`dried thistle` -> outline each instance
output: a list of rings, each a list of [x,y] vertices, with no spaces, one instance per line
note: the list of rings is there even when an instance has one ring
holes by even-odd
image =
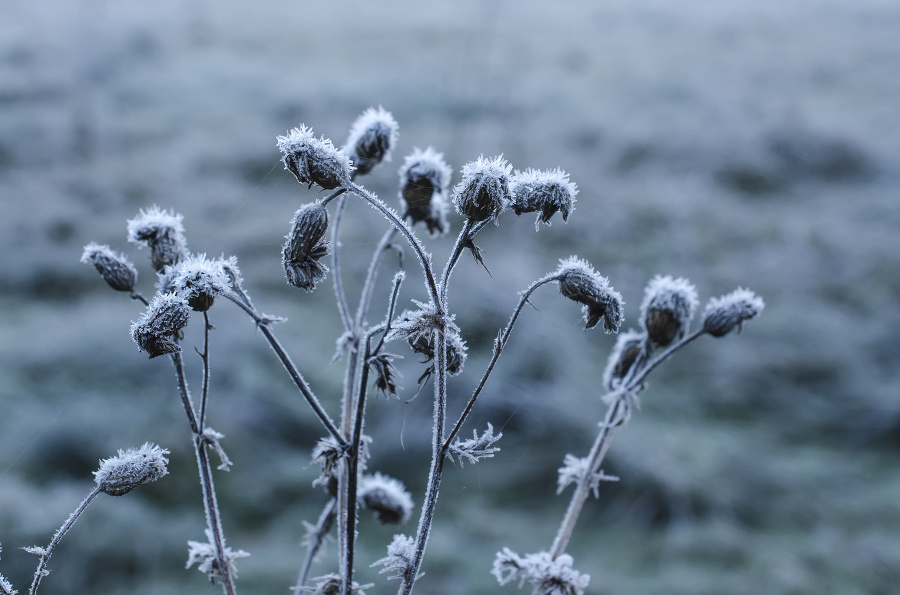
[[[289,131],[287,136],[277,136],[277,145],[282,154],[282,160],[286,169],[292,173],[301,184],[306,184],[310,187],[316,184],[328,190],[350,183],[352,167],[349,159],[344,152],[335,148],[330,140],[324,138],[316,139],[311,129],[303,125]]]
[[[559,276],[559,287],[562,295],[577,302],[583,304],[583,312],[587,329],[594,328],[602,319],[605,332],[617,332],[621,326],[624,316],[622,309],[624,302],[621,295],[609,286],[608,279],[597,274],[589,263],[575,256],[571,256],[567,259],[561,260],[555,275]]]
[[[704,311],[703,318],[703,331],[715,337],[721,337],[736,329],[740,332],[743,322],[759,315],[765,307],[764,301],[748,289],[739,288],[734,291],[718,298],[711,298]]]
[[[429,147],[423,151],[417,148],[405,160],[399,171],[401,209],[413,224],[421,221],[426,224],[429,234],[433,236],[442,235],[450,229],[446,217],[448,207],[447,194],[452,171],[443,159],[443,154],[435,152],[433,148]]]
[[[328,214],[326,209],[319,201],[305,205],[295,212],[291,224],[291,228],[282,251],[282,263],[289,284],[307,291],[312,291],[317,283],[323,280],[328,270],[327,266],[319,261],[329,253],[329,242],[323,239],[327,230],[328,222]]]
[[[194,311],[207,311],[213,305],[215,297],[225,293],[231,286],[231,281],[225,269],[223,260],[208,260],[204,254],[190,256],[178,263],[165,269],[165,273],[161,277],[158,286],[160,293],[174,293],[185,299]],[[236,271],[235,267],[229,263],[229,270]]]
[[[377,165],[383,161],[390,161],[392,148],[396,143],[398,135],[398,124],[391,114],[380,106],[377,109],[370,107],[361,114],[352,125],[344,151],[348,156],[358,175],[363,175],[368,173]]]
[[[84,251],[80,261],[93,264],[106,282],[114,289],[118,291],[133,291],[138,275],[136,268],[125,256],[114,252],[106,245],[100,245],[93,242],[84,247]]]
[[[155,481],[169,473],[167,469],[168,460],[165,456],[170,452],[154,444],[146,443],[139,448],[131,448],[126,451],[118,450],[117,456],[101,460],[99,470],[94,472],[95,480],[101,491],[109,495],[118,496],[124,495],[140,485]]]
[[[141,350],[147,352],[151,358],[180,351],[180,347],[173,339],[188,323],[190,316],[190,307],[185,299],[173,293],[156,294],[144,313],[131,324],[131,336]]]
[[[541,222],[550,225],[550,219],[556,212],[560,212],[563,220],[567,221],[570,212],[574,207],[575,197],[578,193],[577,186],[569,181],[569,175],[561,169],[542,171],[529,168],[523,172],[516,171],[510,183],[510,190],[513,196],[512,209],[518,216],[524,213],[539,212],[535,224],[536,230]]]
[[[155,271],[162,272],[166,266],[174,265],[188,255],[184,229],[182,222],[183,216],[172,211],[163,210],[155,205],[147,210],[140,210],[137,217],[127,222],[128,240],[142,247],[148,247],[151,252],[151,262]]]
[[[512,167],[501,155],[489,160],[482,155],[476,161],[468,163],[462,168],[462,179],[454,189],[454,200],[457,211],[475,223],[492,218],[496,223],[499,216],[513,202],[509,186]]]
[[[385,524],[401,524],[406,522],[411,514],[413,506],[413,501],[411,495],[400,481],[380,473],[360,476],[358,488],[358,498],[362,506],[373,511],[377,520]]]
[[[618,335],[617,340],[610,354],[603,378],[604,387],[609,391],[613,391],[622,379],[626,376],[637,359],[641,351],[641,346],[646,342],[646,334],[632,329]]]
[[[658,275],[650,281],[645,290],[645,296],[641,306],[641,322],[647,333],[650,345],[664,347],[683,337],[686,332],[698,303],[697,292],[693,285],[686,279]]]

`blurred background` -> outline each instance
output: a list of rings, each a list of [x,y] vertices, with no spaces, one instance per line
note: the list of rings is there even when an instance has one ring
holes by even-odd
[[[766,298],[767,310],[740,335],[698,341],[652,375],[639,412],[613,442],[604,470],[621,477],[588,503],[570,548],[576,568],[593,576],[589,593],[893,593],[900,582],[900,311],[900,116],[900,5],[891,0],[682,0],[379,2],[206,1],[0,0],[0,411],[0,571],[25,590],[37,561],[20,547],[44,543],[90,489],[97,460],[151,440],[171,450],[171,475],[122,498],[98,497],[56,552],[42,593],[218,593],[196,569],[185,570],[187,540],[202,540],[204,521],[189,434],[169,361],[139,353],[127,330],[143,307],[106,286],[91,266],[78,263],[84,245],[95,240],[127,253],[141,270],[140,290],[154,292],[147,253],[125,242],[125,221],[153,204],[183,213],[191,251],[237,256],[250,293],[260,310],[289,318],[275,330],[330,411],[337,416],[342,366],[329,364],[341,328],[329,280],[310,295],[287,285],[278,259],[291,214],[320,193],[300,187],[280,163],[274,137],[303,122],[341,145],[354,118],[368,106],[384,105],[401,124],[395,158],[359,181],[395,205],[398,167],[413,147],[435,146],[457,172],[466,161],[502,153],[517,169],[562,167],[580,187],[575,212],[534,233],[533,216],[506,215],[479,235],[491,276],[466,256],[455,275],[449,298],[471,352],[463,374],[451,380],[451,420],[471,393],[520,291],[573,253],[588,259],[625,297],[626,326],[635,326],[645,283],[658,273],[689,277],[705,300],[744,285]],[[566,453],[586,454],[603,414],[601,375],[614,337],[583,330],[578,307],[549,286],[534,297],[463,435],[490,422],[504,434],[499,455],[478,465],[448,466],[420,589],[423,593],[472,594],[504,592],[489,573],[495,552],[506,546],[522,554],[549,548],[569,497],[555,495],[556,470]],[[303,520],[314,521],[327,496],[309,485],[318,473],[308,454],[322,432],[249,319],[227,302],[213,307],[211,426],[221,432],[234,469],[216,475],[228,544],[253,554],[240,562],[240,593],[287,593],[300,566]],[[389,349],[405,357],[402,399],[370,402],[371,468],[402,478],[420,506],[427,472],[431,388],[411,401],[422,366],[403,343]],[[385,222],[357,200],[344,215],[345,283],[352,298]],[[395,592],[370,565],[397,531],[362,513],[359,579],[378,583],[369,593]],[[199,389],[199,324],[193,323],[185,342],[191,382]],[[388,260],[370,320],[380,319],[395,259]],[[438,263],[445,261],[453,236],[428,241]],[[414,274],[405,286],[402,303],[425,295]],[[329,573],[335,566],[333,545],[313,574]]]

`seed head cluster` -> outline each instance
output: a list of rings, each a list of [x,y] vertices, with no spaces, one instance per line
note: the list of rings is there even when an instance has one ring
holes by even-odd
[[[167,267],[159,282],[158,287],[160,293],[174,293],[185,299],[194,311],[207,311],[212,305],[216,296],[223,294],[229,289],[231,282],[225,271],[222,259],[214,260],[208,260],[204,254],[189,256],[184,260],[171,267]]]

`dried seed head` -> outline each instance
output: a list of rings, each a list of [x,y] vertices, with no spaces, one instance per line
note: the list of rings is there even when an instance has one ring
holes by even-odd
[[[447,193],[452,171],[443,159],[443,154],[436,152],[429,146],[423,151],[417,148],[407,157],[399,171],[400,181],[400,198],[402,211],[411,219],[413,224],[424,221],[431,236],[442,235],[450,229],[446,218],[447,208]]]
[[[189,256],[184,260],[173,266],[167,267],[159,282],[158,287],[160,293],[174,293],[185,299],[194,311],[207,311],[212,305],[216,296],[226,292],[230,286],[230,280],[223,265],[223,260],[207,260],[204,254]]]
[[[523,172],[516,172],[510,184],[510,190],[513,197],[512,208],[517,215],[524,213],[539,212],[535,224],[536,230],[541,222],[550,225],[550,219],[556,212],[560,212],[563,220],[567,221],[569,214],[573,207],[578,190],[575,184],[569,182],[569,175],[559,168],[555,170],[541,171],[530,168]]]
[[[174,293],[156,294],[147,309],[131,326],[131,334],[139,349],[148,353],[151,358],[180,351],[180,346],[172,339],[188,324],[191,309],[186,300]]]
[[[335,573],[309,579],[315,582],[314,586],[299,587],[299,591],[307,592],[313,595],[340,595],[343,591],[343,581],[340,575]],[[367,584],[361,585],[353,580],[348,590],[350,595],[366,595],[364,590],[375,586],[372,584]]]
[[[560,276],[559,281],[559,287],[562,295],[579,303],[583,304],[583,312],[587,329],[594,328],[602,319],[605,332],[619,332],[624,316],[622,309],[624,302],[621,295],[608,285],[608,279],[597,274],[589,263],[575,256],[560,261],[560,266],[555,274]]]
[[[277,136],[278,149],[283,153],[282,160],[287,170],[291,171],[299,182],[310,187],[315,184],[329,190],[345,184],[349,184],[352,168],[349,158],[342,151],[335,148],[330,140],[324,138],[316,139],[311,129],[301,124],[301,127],[290,130],[287,136]]]
[[[170,452],[150,443],[146,443],[138,449],[132,448],[126,451],[118,450],[117,456],[107,459],[101,460],[99,470],[94,472],[95,480],[101,491],[110,495],[117,496],[124,495],[140,485],[155,481],[168,473],[167,468],[168,460],[165,455]]]
[[[684,336],[698,304],[697,292],[687,279],[656,275],[645,288],[645,296],[641,306],[641,321],[648,334],[648,339],[652,345],[663,347]]]
[[[326,208],[319,202],[305,204],[295,213],[291,225],[291,230],[282,251],[282,262],[289,284],[307,291],[312,291],[317,283],[325,278],[328,268],[319,261],[329,253],[329,243],[323,239],[328,226],[328,214]]]
[[[500,214],[510,205],[512,198],[509,187],[512,166],[500,155],[492,160],[485,159],[482,155],[475,161],[465,165],[462,170],[462,180],[454,189],[454,199],[457,211],[473,222],[480,222],[492,217],[496,223]]]
[[[137,277],[137,271],[133,265],[125,256],[115,253],[106,245],[100,245],[93,242],[84,247],[84,251],[80,262],[93,264],[106,282],[114,289],[118,291],[133,291]]]
[[[359,499],[363,506],[374,511],[376,519],[384,524],[401,524],[407,521],[412,511],[413,501],[410,494],[399,480],[377,473],[373,475],[364,475],[359,479],[358,494]]]
[[[611,353],[604,373],[603,380],[605,388],[610,391],[614,390],[629,371],[640,353],[642,345],[646,338],[646,334],[632,329],[619,335]]]
[[[739,288],[734,291],[718,298],[711,298],[704,311],[703,318],[703,331],[715,337],[721,337],[736,329],[740,332],[743,322],[756,317],[763,311],[765,304],[763,300],[748,289]]]
[[[397,140],[399,127],[392,114],[379,106],[378,109],[370,107],[360,115],[352,125],[344,150],[349,157],[358,175],[363,175],[368,173],[377,165],[383,161],[390,161],[390,153]]]
[[[370,358],[367,363],[372,371],[375,375],[375,386],[386,398],[391,396],[399,398],[397,381],[401,375],[393,363],[393,359],[401,357],[393,354],[381,353]]]
[[[433,335],[433,330],[440,325],[435,307],[432,303],[427,304],[415,302],[421,307],[417,310],[405,310],[391,325],[391,329],[386,337],[387,341],[406,339],[413,351],[424,356],[423,364],[430,361],[435,357]],[[447,324],[445,331],[447,370],[452,376],[461,372],[467,357],[467,346],[460,336],[457,328],[451,319]],[[427,371],[423,378],[428,375]]]
[[[133,243],[151,248],[151,262],[155,271],[162,272],[164,268],[175,264],[187,256],[187,248],[182,221],[184,216],[172,212],[163,210],[155,205],[146,211],[140,210],[137,217],[127,222],[128,240]]]

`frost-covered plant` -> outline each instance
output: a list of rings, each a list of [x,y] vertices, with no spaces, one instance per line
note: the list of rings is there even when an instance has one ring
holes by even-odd
[[[343,330],[335,357],[346,364],[338,416],[332,417],[274,333],[273,326],[284,319],[262,314],[249,298],[235,258],[210,259],[187,252],[181,215],[153,207],[128,222],[128,240],[150,248],[152,267],[159,273],[155,296],[148,300],[135,290],[136,268],[108,247],[89,243],[81,260],[93,264],[110,285],[146,305],[130,329],[138,348],[153,357],[169,354],[193,440],[207,524],[205,541],[189,541],[187,568],[195,565],[229,595],[235,594],[236,560],[250,554],[227,547],[213,480],[210,452],[214,452],[226,472],[231,465],[221,442],[224,436],[206,425],[209,398],[211,309],[222,301],[231,302],[251,318],[322,427],[323,434],[311,455],[322,471],[312,484],[326,493],[328,500],[315,524],[309,523],[303,542],[307,550],[293,590],[320,594],[353,595],[372,587],[354,581],[359,509],[371,509],[380,522],[403,524],[412,516],[415,502],[401,481],[367,469],[372,439],[363,433],[370,389],[395,397],[403,391],[394,361],[402,356],[385,351],[387,343],[405,341],[423,367],[417,389],[430,382],[433,388],[431,459],[415,532],[395,535],[385,557],[372,564],[399,581],[398,595],[411,595],[420,577],[435,514],[446,460],[461,466],[499,455],[501,436],[490,423],[467,439],[460,438],[461,430],[509,342],[512,330],[534,291],[555,282],[562,296],[581,305],[586,330],[601,326],[608,333],[618,333],[624,321],[624,299],[587,261],[573,255],[522,291],[507,325],[500,331],[481,379],[448,430],[448,377],[463,372],[468,349],[447,297],[452,273],[466,250],[487,269],[485,259],[473,238],[492,221],[499,225],[503,212],[537,213],[536,228],[558,213],[565,223],[573,210],[578,189],[562,169],[516,171],[502,156],[476,159],[465,164],[451,198],[464,223],[442,270],[436,267],[432,254],[413,229],[420,222],[432,238],[449,232],[447,216],[452,169],[434,148],[415,149],[399,167],[398,211],[355,182],[389,159],[398,141],[398,125],[391,114],[381,107],[367,109],[353,124],[342,150],[303,124],[276,138],[284,166],[302,184],[333,192],[301,206],[292,217],[281,255],[287,283],[309,293],[330,274]],[[574,484],[576,492],[550,549],[522,556],[505,547],[498,555],[492,571],[500,583],[527,582],[542,595],[581,595],[589,585],[589,576],[576,570],[565,549],[589,492],[598,496],[601,482],[617,480],[599,469],[615,432],[629,420],[649,372],[702,333],[721,338],[760,313],[764,302],[744,288],[709,302],[700,331],[690,332],[689,324],[697,305],[696,289],[684,279],[658,275],[648,285],[641,308],[640,329],[621,333],[603,374],[608,410],[592,450],[584,457],[567,454],[559,471],[558,492]],[[345,204],[353,196],[372,206],[388,224],[372,255],[353,310],[343,286],[340,233]],[[104,462],[97,474],[98,489],[118,495],[165,473],[165,451],[149,445]],[[399,291],[408,274],[401,259],[377,322],[369,321],[377,276],[398,234],[412,252],[426,292],[398,314]],[[199,399],[195,400],[188,386],[181,344],[186,325],[202,316],[203,346],[198,351],[203,372]],[[337,528],[338,565],[318,578],[310,578],[313,566],[332,528]],[[12,589],[0,576],[0,595]]]

